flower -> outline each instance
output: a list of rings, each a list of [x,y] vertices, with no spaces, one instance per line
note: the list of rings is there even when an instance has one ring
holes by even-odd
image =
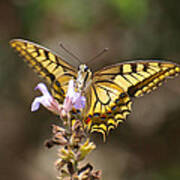
[[[75,93],[74,82],[75,81],[71,80],[69,82],[68,89],[63,105],[59,104],[57,100],[53,98],[53,97],[49,92],[45,84],[44,83],[40,83],[36,86],[35,90],[37,90],[37,89],[41,91],[43,95],[39,97],[36,97],[32,103],[31,107],[31,111],[33,112],[38,110],[41,104],[46,108],[51,111],[55,113],[60,115],[62,117],[66,116],[72,109],[74,106],[74,108],[79,110],[85,107],[86,99],[85,97],[80,94],[82,93],[76,92]]]
[[[49,110],[57,114],[59,114],[61,107],[57,100],[54,99],[49,92],[45,84],[44,83],[40,83],[36,86],[35,90],[39,90],[41,91],[43,95],[39,97],[36,97],[32,103],[31,107],[31,111],[33,112],[38,110],[40,106],[40,104],[47,108]]]
[[[88,139],[84,142],[85,143],[81,145],[78,156],[78,160],[81,161],[86,157],[88,153],[89,153],[96,148],[96,146],[92,141],[91,143],[89,139]]]
[[[72,108],[73,106],[76,109],[81,109],[85,107],[85,104],[86,100],[84,96],[81,96],[81,93],[77,92],[75,92],[74,83],[74,82],[75,81],[71,80],[70,79],[68,89],[65,100],[63,106],[66,111],[69,112]]]

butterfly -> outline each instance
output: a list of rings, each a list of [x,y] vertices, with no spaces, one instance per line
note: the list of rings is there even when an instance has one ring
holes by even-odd
[[[171,77],[177,76],[180,72],[180,66],[177,64],[169,61],[155,60],[139,60],[119,63],[105,67],[95,72],[91,71],[88,66],[81,63],[77,69],[68,63],[61,57],[52,51],[35,43],[26,40],[18,39],[14,39],[9,42],[10,44],[39,75],[46,80],[46,81],[50,86],[53,97],[57,99],[59,103],[63,103],[68,87],[68,82],[72,79],[74,79],[76,83],[77,91],[83,94],[86,98],[86,106],[82,113],[83,115],[83,122],[90,132],[101,132],[105,137],[110,130],[116,128],[118,124],[126,120],[127,116],[131,113],[132,99],[149,93],[153,91],[163,84],[164,81]],[[74,112],[75,115],[78,112]]]

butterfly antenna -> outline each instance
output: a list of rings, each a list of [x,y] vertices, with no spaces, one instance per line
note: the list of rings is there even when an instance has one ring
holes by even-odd
[[[89,62],[93,63],[92,62],[102,55],[109,50],[109,48],[105,48],[101,51],[95,56],[87,61],[86,64],[90,63]]]
[[[80,63],[82,63],[80,59],[81,58],[79,58],[66,48],[63,44],[64,43],[60,43],[60,47],[67,53],[71,56],[77,61]]]

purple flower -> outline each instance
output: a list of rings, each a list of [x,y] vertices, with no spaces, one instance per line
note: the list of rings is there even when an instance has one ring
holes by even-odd
[[[57,100],[52,97],[47,88],[45,84],[44,83],[40,83],[36,86],[35,90],[39,90],[41,91],[43,95],[39,97],[36,97],[32,103],[31,107],[31,111],[33,112],[38,110],[40,106],[40,104],[47,108],[49,110],[57,114],[59,114],[59,112],[61,108],[61,107]]]
[[[74,81],[70,79],[68,89],[63,105],[59,104],[57,100],[53,98],[53,97],[49,92],[45,84],[41,83],[40,83],[36,86],[35,90],[37,90],[37,89],[41,91],[43,95],[39,97],[36,97],[32,103],[31,107],[31,111],[36,111],[39,109],[40,105],[40,104],[47,108],[49,110],[55,113],[60,115],[62,117],[66,116],[72,109],[73,107],[76,109],[81,109],[85,107],[86,99],[83,95],[82,97],[80,92],[75,92],[74,83]]]
[[[74,83],[74,82],[75,81],[71,80],[70,79],[68,89],[65,100],[64,99],[64,103],[63,105],[65,109],[69,112],[72,108],[73,106],[76,109],[81,109],[85,107],[86,100],[84,96],[80,96],[82,95],[78,92],[75,92]]]

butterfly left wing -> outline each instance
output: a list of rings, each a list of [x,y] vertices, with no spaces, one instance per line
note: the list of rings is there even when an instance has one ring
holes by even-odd
[[[25,62],[27,62],[30,67],[44,79],[48,82],[52,89],[53,96],[61,103],[62,103],[65,97],[67,91],[68,85],[69,80],[73,78],[76,79],[77,75],[77,70],[66,62],[58,55],[52,51],[35,43],[26,40],[20,39],[14,39],[10,41],[10,45],[24,58]]]
[[[172,62],[147,60],[148,61],[136,61],[121,63],[106,67],[98,71],[94,74],[92,86],[90,87],[90,91],[87,95],[89,109],[87,110],[88,114],[84,121],[88,126],[91,131],[95,131],[102,132],[105,136],[111,128],[115,128],[118,124],[120,122],[124,121],[131,110],[131,97],[138,97],[151,92],[161,85],[163,81],[170,77],[177,76],[180,72],[180,66]]]

